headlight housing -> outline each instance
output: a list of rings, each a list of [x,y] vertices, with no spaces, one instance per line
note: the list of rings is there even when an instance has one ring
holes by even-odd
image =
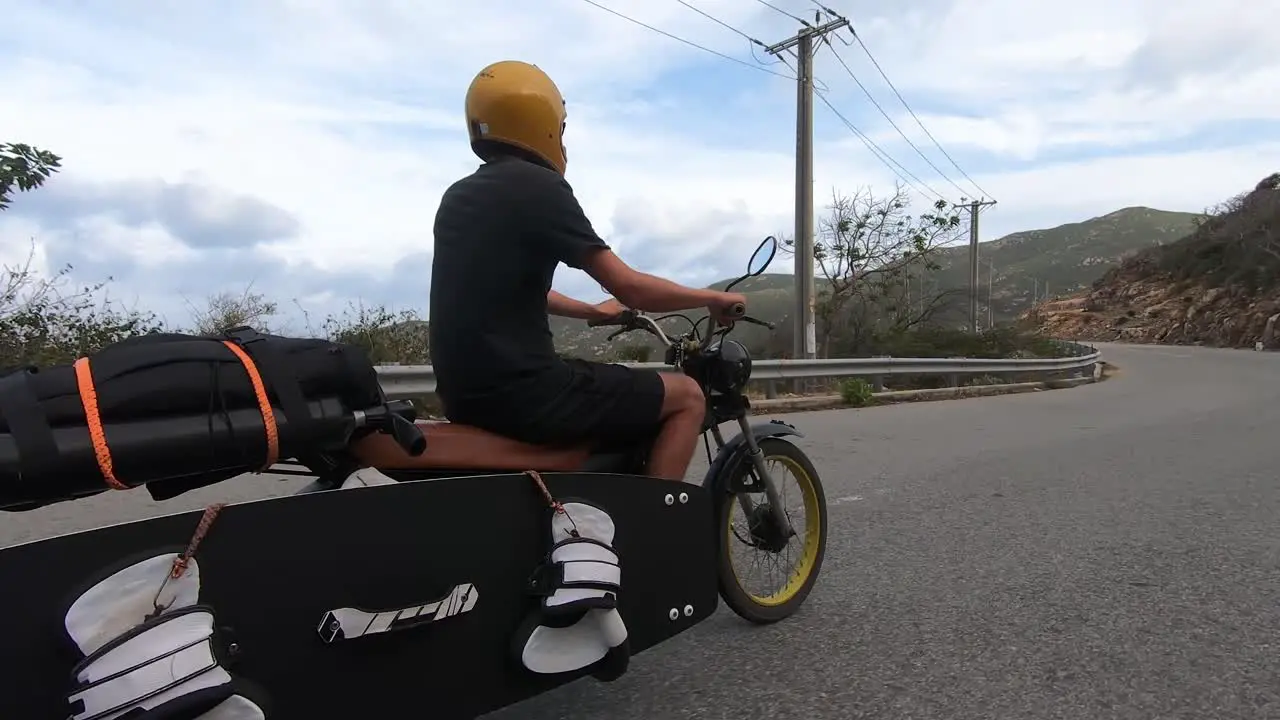
[[[723,394],[739,393],[743,391],[750,379],[752,370],[752,359],[748,350],[739,342],[732,340],[724,340],[708,352],[708,360],[706,368],[708,384],[712,390]]]

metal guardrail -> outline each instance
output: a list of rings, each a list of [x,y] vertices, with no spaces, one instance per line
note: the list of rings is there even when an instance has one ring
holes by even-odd
[[[892,357],[802,360],[758,360],[753,363],[752,382],[802,379],[861,377],[882,379],[888,376],[932,375],[936,376],[1037,374],[1052,375],[1070,372],[1092,372],[1093,367],[1100,359],[1100,353],[1094,348],[1073,343],[1061,343],[1064,357],[1012,359],[957,358],[896,358]],[[435,392],[435,373],[430,365],[414,366],[381,366],[377,368],[380,384],[390,398],[421,397]],[[672,369],[663,363],[626,363],[631,367],[667,371]]]

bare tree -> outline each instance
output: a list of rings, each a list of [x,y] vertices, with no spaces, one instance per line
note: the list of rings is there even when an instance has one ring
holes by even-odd
[[[276,302],[267,299],[265,295],[253,291],[251,285],[239,294],[221,292],[208,297],[204,308],[196,308],[188,302],[193,318],[193,330],[196,335],[219,335],[232,328],[247,325],[264,332],[269,330],[267,323],[269,319],[277,315],[278,309]]]
[[[958,213],[947,213],[947,202],[940,200],[919,216],[910,215],[907,191],[898,184],[891,195],[879,198],[866,188],[850,196],[834,191],[826,215],[819,219],[814,252],[815,262],[822,277],[815,312],[819,325],[819,352],[828,357],[837,338],[843,350],[856,352],[864,348],[873,333],[903,332],[928,322],[956,296],[956,291],[925,292],[924,276],[939,269],[935,252],[959,237],[962,228]],[[794,242],[784,241],[789,250],[794,251]]]
[[[319,330],[312,329],[310,334],[326,337],[333,341],[360,346],[367,352],[374,363],[430,364],[429,329],[428,323],[416,312],[410,309],[394,311],[381,305],[367,306],[362,303],[353,303],[341,314],[327,317]]]
[[[46,366],[67,363],[125,338],[163,330],[162,324],[151,314],[123,308],[105,294],[106,282],[82,286],[74,286],[69,275],[72,266],[64,266],[50,277],[44,277],[34,268],[35,248],[34,243],[24,263],[0,268],[0,368],[6,369],[25,366]]]

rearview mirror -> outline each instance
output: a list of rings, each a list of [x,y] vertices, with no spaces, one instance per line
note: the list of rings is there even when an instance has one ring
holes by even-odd
[[[748,261],[747,274],[748,277],[754,277],[761,274],[766,270],[773,260],[777,250],[777,239],[773,236],[768,236],[761,243],[754,252]]]

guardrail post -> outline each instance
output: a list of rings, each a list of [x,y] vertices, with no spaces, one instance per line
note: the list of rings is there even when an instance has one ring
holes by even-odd
[[[951,373],[946,375],[946,379],[948,386],[953,388],[960,387],[959,375],[955,373]]]
[[[885,388],[884,377],[883,375],[873,375],[869,377],[869,384],[874,392],[883,392]]]

